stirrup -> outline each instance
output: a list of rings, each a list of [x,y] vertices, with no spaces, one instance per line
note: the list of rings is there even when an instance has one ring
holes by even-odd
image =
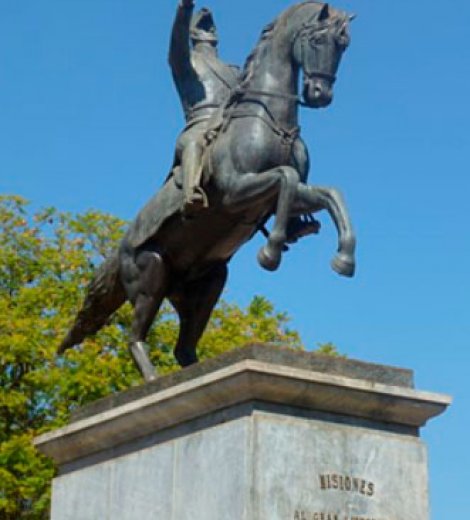
[[[209,202],[208,197],[204,190],[200,186],[196,186],[194,189],[194,194],[200,195],[202,198],[203,209],[204,208],[208,208],[209,206]]]
[[[209,203],[207,195],[201,187],[197,186],[192,193],[190,198],[185,198],[182,209],[185,216],[191,216],[196,214],[203,210],[207,209],[209,207]]]

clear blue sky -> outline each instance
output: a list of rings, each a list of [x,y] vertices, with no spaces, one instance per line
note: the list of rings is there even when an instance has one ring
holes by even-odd
[[[311,148],[312,162],[311,182],[339,187],[344,193],[354,219],[359,241],[357,278],[349,280],[339,278],[328,267],[335,245],[335,234],[327,217],[322,218],[323,233],[293,248],[277,275],[263,272],[254,259],[261,238],[246,246],[233,262],[226,297],[245,305],[254,294],[263,294],[289,313],[309,349],[319,342],[332,341],[352,358],[414,368],[419,388],[453,394],[456,402],[447,414],[429,424],[423,434],[430,447],[433,520],[467,517],[470,509],[468,432],[470,428],[470,319],[469,296],[470,243],[468,210],[470,189],[468,170],[470,150],[469,119],[470,68],[469,49],[470,6],[467,1],[380,1],[340,0],[334,5],[358,13],[352,29],[352,45],[342,62],[334,105],[323,111],[304,110],[302,116],[303,136]],[[96,208],[130,219],[161,183],[171,164],[174,141],[184,122],[166,62],[168,38],[176,0],[0,0],[0,192],[22,194],[37,207],[53,205],[70,212]],[[256,41],[262,27],[290,3],[286,0],[208,0],[220,28],[222,57],[231,62],[241,64]]]

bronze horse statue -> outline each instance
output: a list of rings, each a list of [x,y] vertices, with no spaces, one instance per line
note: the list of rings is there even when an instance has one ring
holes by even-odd
[[[298,105],[314,108],[326,107],[332,100],[332,91],[341,57],[349,43],[349,24],[352,17],[325,4],[308,1],[290,7],[264,29],[260,40],[248,59],[240,83],[215,119],[212,130],[207,135],[207,146],[203,161],[203,187],[209,201],[207,209],[190,218],[182,212],[183,195],[180,170],[176,169],[161,189],[148,203],[130,226],[118,250],[101,265],[91,283],[83,306],[58,352],[63,352],[102,328],[111,314],[127,300],[133,304],[134,314],[129,348],[135,362],[146,381],[154,380],[156,372],[148,357],[144,341],[164,298],[168,298],[180,317],[180,331],[174,354],[181,367],[197,362],[196,347],[227,280],[227,264],[235,253],[274,215],[274,224],[266,245],[258,252],[258,261],[264,269],[274,270],[279,267],[288,237],[288,224],[294,217],[309,216],[326,208],[338,231],[338,251],[332,262],[333,269],[342,275],[353,276],[355,267],[355,237],[342,197],[335,189],[306,185],[309,166],[308,150],[299,136]],[[298,96],[299,73],[303,71],[303,96]]]

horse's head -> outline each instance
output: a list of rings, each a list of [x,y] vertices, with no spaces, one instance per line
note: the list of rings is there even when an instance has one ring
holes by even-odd
[[[312,108],[324,107],[330,104],[333,98],[333,85],[336,79],[337,70],[343,53],[350,43],[349,24],[354,17],[329,7],[328,3],[315,10],[311,17],[305,21],[294,37],[293,52],[294,59],[304,72],[304,82],[303,95],[305,103]],[[320,4],[312,3],[315,7]]]

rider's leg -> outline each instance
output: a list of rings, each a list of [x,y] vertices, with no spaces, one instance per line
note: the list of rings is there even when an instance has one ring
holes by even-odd
[[[207,199],[200,185],[200,180],[202,168],[202,160],[204,149],[200,141],[196,139],[187,142],[182,153],[182,162],[181,162],[183,178],[184,200],[184,212],[196,212],[207,205]]]

